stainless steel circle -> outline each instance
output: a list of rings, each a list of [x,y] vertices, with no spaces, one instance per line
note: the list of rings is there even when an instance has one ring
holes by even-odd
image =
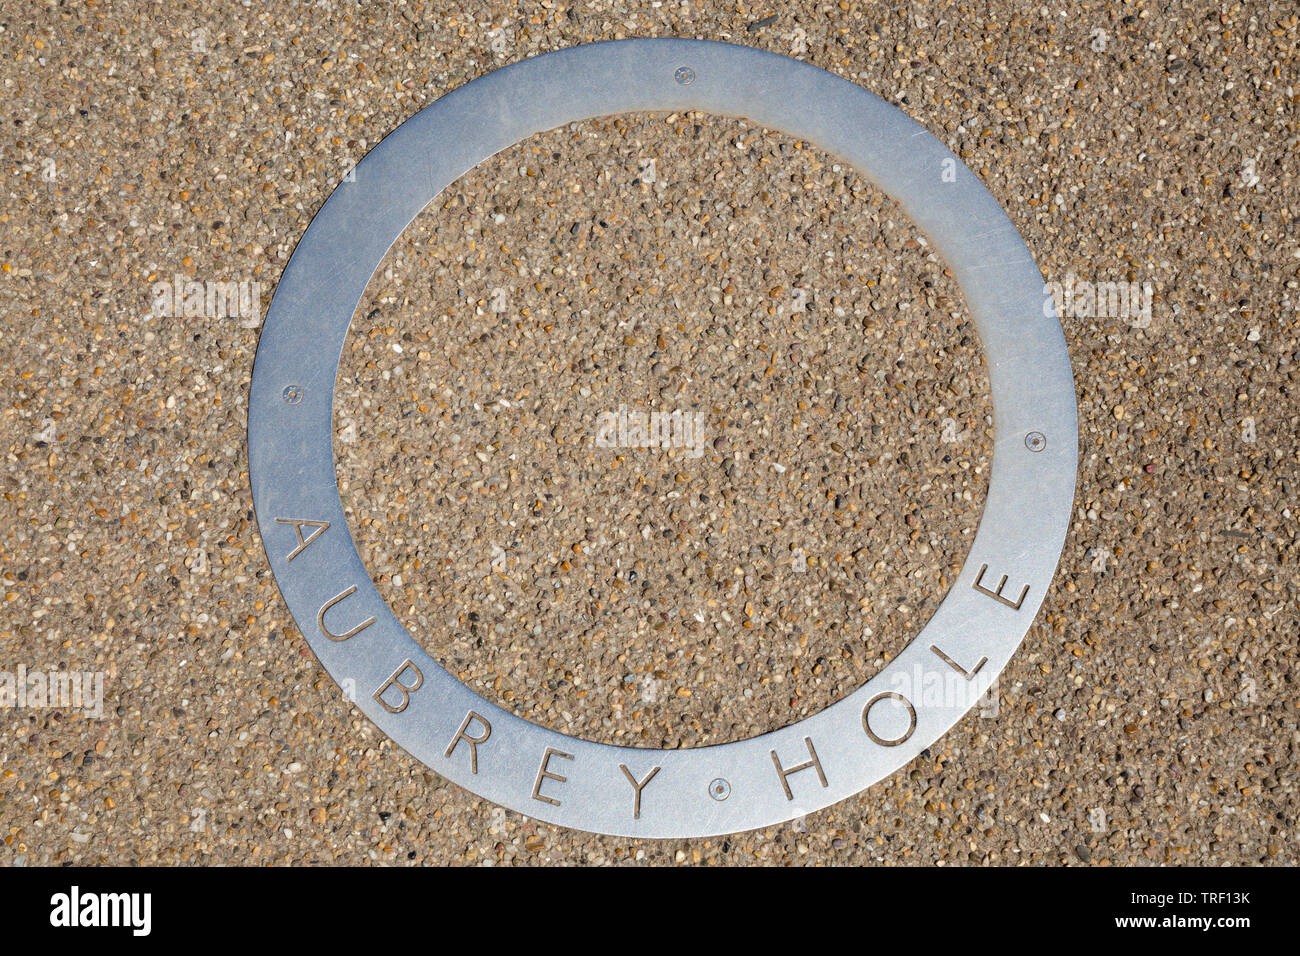
[[[1065,539],[1074,493],[1077,452],[1076,404],[1066,343],[1030,253],[997,202],[948,148],[901,112],[847,80],[790,58],[725,43],[672,39],[597,42],[524,60],[470,82],[415,115],[370,152],[316,214],[283,273],[264,325],[251,386],[249,444],[251,488],[267,556],[287,606],[322,663],[366,715],[403,748],[445,777],[490,800],[545,821],[590,831],[638,837],[679,837],[737,832],[785,821],[851,796],[905,764],[957,722],[1009,661],[1047,592]],[[962,572],[927,626],[887,667],[852,694],[804,721],[756,738],[711,747],[665,751],[619,747],[572,738],[521,719],[472,692],[439,666],[397,621],[372,583],[350,535],[337,489],[332,444],[332,407],[336,374],[351,318],[376,267],[399,234],[440,191],[489,156],[531,135],[579,120],[624,112],[687,110],[738,117],[806,139],[844,159],[898,201],[944,257],[966,296],[987,360],[995,418],[993,466],[983,516]]]

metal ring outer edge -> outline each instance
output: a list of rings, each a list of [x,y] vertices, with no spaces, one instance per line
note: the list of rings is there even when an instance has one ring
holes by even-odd
[[[285,269],[264,322],[251,385],[249,423],[250,482],[264,548],[284,600],[322,664],[380,729],[421,762],[476,794],[540,820],[582,830],[632,837],[680,837],[728,834],[784,822],[849,797],[909,762],[954,725],[1009,660],[1030,626],[1052,580],[1070,520],[1077,463],[1076,405],[1066,342],[1029,251],[995,199],[947,147],[906,115],[855,84],[795,59],[722,42],[673,39],[633,39],[583,45],[523,60],[474,80],[437,100],[399,127],[365,157],[316,214]],[[626,112],[687,110],[738,117],[809,141],[846,161],[899,202],[953,271],[970,307],[986,357],[995,417],[994,456],[985,509],[962,571],[931,620],[897,657],[858,691],[798,723],[755,738],[707,747],[666,751],[611,746],[570,737],[525,721],[471,692],[437,664],[391,614],[361,561],[345,520],[336,482],[332,443],[333,390],[348,326],[374,270],[399,234],[440,191],[488,157],[534,134],[585,119]],[[472,749],[464,739],[447,752],[471,710],[491,725],[490,738]],[[347,640],[331,640],[317,623],[323,606],[351,587],[356,590],[330,607],[325,624],[336,634],[372,618],[374,622]],[[286,520],[328,521],[329,527],[290,560],[304,528]],[[954,677],[971,692],[961,700],[925,690],[950,685]],[[1045,447],[1030,451],[1024,438],[1032,431],[1046,436]],[[390,683],[417,684],[409,659],[423,676],[418,690],[408,693]],[[718,779],[728,786],[725,800],[709,792]],[[290,385],[300,388],[296,405],[282,397]],[[660,767],[638,796],[634,785]],[[483,725],[472,721],[467,734],[482,737]]]

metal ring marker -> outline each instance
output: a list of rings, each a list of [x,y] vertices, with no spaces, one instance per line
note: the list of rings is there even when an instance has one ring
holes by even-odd
[[[474,793],[540,820],[589,831],[638,837],[677,837],[724,834],[780,823],[849,797],[904,765],[954,725],[1007,663],[1035,617],[1055,571],[1071,515],[1077,459],[1076,403],[1066,343],[1031,255],[998,203],[951,151],[912,119],[846,79],[784,56],[720,42],[643,38],[585,45],[527,59],[476,79],[432,103],[383,140],[327,200],[304,234],[279,282],[262,332],[251,388],[249,423],[250,476],[259,529],[281,594],[314,651],[334,679],[355,689],[355,704],[390,737],[423,763]],[[350,321],[372,274],[401,232],[439,192],[483,160],[526,137],[576,121],[624,112],[690,110],[740,117],[806,140],[843,158],[900,203],[945,259],[966,296],[986,356],[997,434],[985,509],[968,558],[956,582],[921,634],[865,686],[810,718],[762,736],[717,746],[664,751],[599,744],[563,735],[515,716],[459,684],[408,634],[378,594],[353,542],[338,493],[332,447],[332,406],[336,375]]]

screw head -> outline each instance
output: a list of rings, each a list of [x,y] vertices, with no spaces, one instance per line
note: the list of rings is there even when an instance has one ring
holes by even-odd
[[[677,83],[683,86],[687,86],[694,82],[695,78],[695,71],[691,68],[683,65],[676,70],[674,76]]]
[[[1040,432],[1034,431],[1025,436],[1025,446],[1032,452],[1040,452],[1046,448],[1046,437]]]
[[[303,389],[297,385],[290,385],[285,387],[282,393],[282,397],[284,402],[289,405],[297,405],[303,400]]]
[[[731,786],[728,781],[722,778],[716,778],[710,783],[708,788],[710,796],[715,800],[720,802],[726,800],[729,796],[731,792]]]

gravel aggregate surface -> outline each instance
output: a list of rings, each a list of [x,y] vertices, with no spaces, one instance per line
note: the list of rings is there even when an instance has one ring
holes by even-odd
[[[0,494],[0,672],[102,674],[102,714],[66,706],[0,707],[0,863],[758,864],[1296,864],[1300,523],[1298,14],[1291,4],[799,3],[777,7],[676,2],[163,4],[88,2],[0,8],[0,174]],[[981,177],[1020,231],[1048,282],[1075,293],[1062,317],[1078,391],[1081,451],[1076,511],[1053,588],[995,694],[905,769],[857,796],[792,823],[724,838],[640,842],[555,828],[477,798],[412,759],[354,710],[313,656],[278,595],[253,518],[245,444],[248,388],[262,315],[297,239],[351,165],[424,105],[495,67],[587,41],[656,35],[726,40],[798,57],[862,85],[918,119]],[[960,288],[901,209],[839,159],[781,132],[709,114],[645,112],[568,125],[503,150],[437,197],[388,252],[356,312],[340,368],[335,406],[336,473],[352,533],[381,594],[424,647],[466,685],[524,718],[591,740],[673,749],[741,739],[801,720],[861,686],[922,628],[961,568],[984,501],[993,435],[986,370]],[[597,446],[594,423],[616,412],[699,415],[674,447]],[[169,291],[177,283],[242,283],[246,315],[188,309]],[[1101,308],[1079,290],[1136,283],[1129,309]]]

